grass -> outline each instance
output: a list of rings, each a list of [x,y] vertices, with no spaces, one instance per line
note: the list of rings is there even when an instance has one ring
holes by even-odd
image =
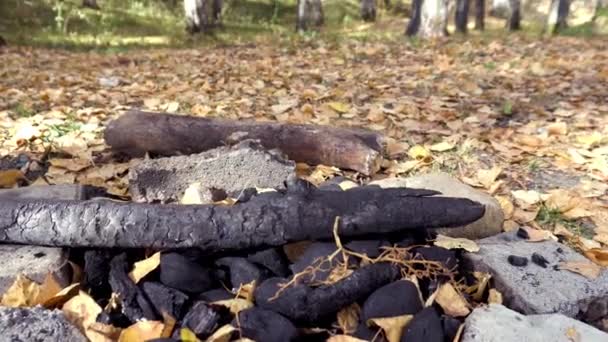
[[[548,207],[543,205],[540,209],[535,220],[543,227],[552,229],[556,224],[560,224],[573,233],[591,240],[594,234],[592,229],[587,229],[580,224],[575,220],[571,220],[564,217],[562,213],[557,209]]]

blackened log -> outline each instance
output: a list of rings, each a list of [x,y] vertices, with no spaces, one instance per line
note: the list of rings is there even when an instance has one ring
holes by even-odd
[[[254,307],[246,310],[240,311],[237,318],[233,320],[232,325],[239,328],[241,336],[255,341],[274,342],[287,342],[296,340],[299,334],[297,329],[290,320],[275,312]]]
[[[455,22],[456,30],[462,33],[467,33],[468,19],[469,9],[470,5],[469,0],[456,0]]]
[[[280,123],[223,120],[137,111],[132,111],[109,123],[105,131],[105,142],[115,150],[135,156],[141,156],[148,152],[163,155],[192,154],[248,139],[259,140],[266,149],[279,149],[294,161],[312,164],[324,164],[357,171],[369,176],[379,169],[386,143],[384,137],[380,134],[365,130],[340,128],[325,126],[286,124]]]
[[[0,203],[0,242],[36,245],[79,247],[99,247],[180,248],[197,247],[208,253],[219,252],[223,250],[241,250],[283,245],[292,242],[333,238],[332,228],[336,217],[340,216],[339,234],[345,238],[377,234],[442,227],[456,227],[470,223],[482,217],[486,207],[468,199],[431,196],[437,191],[400,188],[385,189],[375,186],[364,186],[340,192],[318,190],[314,188],[306,189],[289,185],[287,192],[266,192],[255,196],[248,201],[231,206],[211,205],[162,205],[129,203],[109,200],[72,201],[48,200],[5,200]]]
[[[147,319],[152,320],[156,319],[154,309],[144,294],[130,278],[128,275],[129,270],[129,266],[126,253],[121,253],[113,258],[110,263],[109,282],[113,292],[118,295],[122,309],[122,313],[132,322],[136,322],[142,319]]]
[[[187,328],[194,332],[199,338],[204,338],[210,335],[218,326],[221,317],[215,310],[204,302],[198,300],[192,307],[185,316],[182,322],[182,326]]]
[[[185,309],[189,298],[187,295],[179,291],[168,287],[158,282],[145,282],[140,286],[155,310],[158,319],[163,320],[163,313],[167,314],[176,319],[176,320],[180,320],[185,313]]]
[[[485,28],[485,0],[475,0],[475,30],[484,30]]]
[[[205,291],[211,288],[212,284],[212,279],[210,271],[202,266],[178,253],[161,253],[160,270],[160,281],[165,285],[189,293],[197,293]]]
[[[111,290],[108,280],[110,269],[110,262],[113,256],[111,252],[107,250],[87,250],[84,254],[84,287],[88,289],[93,297],[97,299],[102,298],[110,298]]]
[[[345,306],[364,298],[379,288],[398,279],[400,275],[400,270],[396,265],[385,263],[378,263],[362,267],[356,270],[349,276],[333,284],[314,288],[301,284],[285,287],[282,291],[278,292],[285,280],[280,278],[272,278],[263,283],[256,289],[255,294],[256,306],[277,312],[300,323],[308,324],[317,323],[331,316]]]

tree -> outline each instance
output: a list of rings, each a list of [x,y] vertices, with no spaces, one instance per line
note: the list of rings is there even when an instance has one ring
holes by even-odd
[[[184,0],[184,9],[185,13],[187,30],[191,33],[200,32],[206,31],[209,27],[209,21],[207,9],[207,0]]]
[[[99,5],[97,4],[97,0],[83,0],[82,3],[82,7],[85,7],[93,9],[100,9]]]
[[[306,31],[312,29],[316,29],[323,25],[324,20],[324,16],[323,11],[321,0],[297,0],[297,8],[296,31],[301,32]]]
[[[475,3],[475,29],[478,30],[484,30],[485,28],[485,0],[476,0]]]
[[[490,12],[489,12],[491,16],[499,18],[508,19],[511,9],[510,1],[508,0],[491,0],[490,7]]]
[[[214,25],[221,25],[221,19],[223,3],[223,0],[213,0],[212,6],[212,10],[213,20]]]
[[[469,0],[456,0],[455,22],[456,30],[462,33],[467,33],[468,19],[469,7],[470,5]]]
[[[414,0],[411,19],[406,30],[406,35],[416,35],[423,38],[434,38],[448,35],[447,34],[448,2],[447,0]]]
[[[375,21],[376,17],[376,0],[361,0],[361,16],[364,21]]]
[[[546,32],[553,34],[557,33],[567,27],[567,18],[569,14],[570,8],[570,0],[552,0],[551,3],[547,20]]]
[[[519,30],[521,27],[521,16],[520,12],[521,0],[509,0],[510,11],[510,15],[507,24],[508,29],[512,31]]]

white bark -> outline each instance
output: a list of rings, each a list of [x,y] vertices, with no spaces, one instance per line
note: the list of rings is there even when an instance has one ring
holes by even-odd
[[[417,35],[424,38],[433,38],[445,36],[447,32],[448,6],[448,0],[422,0],[420,28]]]

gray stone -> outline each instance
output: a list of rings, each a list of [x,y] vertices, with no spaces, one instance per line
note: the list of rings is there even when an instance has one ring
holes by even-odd
[[[277,151],[266,151],[259,144],[252,141],[245,141],[232,147],[222,147],[194,155],[152,159],[145,160],[130,170],[129,177],[130,192],[134,201],[139,202],[160,202],[164,203],[177,202],[183,195],[186,189],[193,183],[200,183],[202,187],[210,188],[223,189],[232,197],[237,197],[242,190],[253,187],[283,189],[285,181],[289,178],[295,176],[295,163],[287,160]]]
[[[39,246],[9,245],[0,244],[0,295],[4,293],[13,283],[19,274],[23,274],[28,278],[41,284],[48,272],[52,272],[61,285],[68,285],[70,267],[68,261],[68,254],[66,250],[59,248],[43,247]]]
[[[48,310],[41,307],[27,308],[18,308],[0,307],[0,342],[51,342],[62,341],[77,342],[81,341],[86,342],[87,338],[73,325],[69,322],[62,312],[58,310]]]
[[[45,199],[72,200],[82,200],[86,199],[88,191],[89,193],[88,187],[76,184],[63,184],[59,185],[40,185],[30,186],[12,189],[4,189],[0,190],[0,200],[5,199],[34,199],[38,198]]]
[[[502,231],[502,226],[504,219],[504,215],[500,204],[491,196],[484,192],[475,189],[459,181],[447,174],[443,173],[436,173],[404,178],[387,178],[369,183],[384,188],[405,187],[426,189],[440,191],[444,197],[459,197],[471,199],[485,205],[486,210],[484,216],[478,220],[472,223],[462,227],[443,229],[437,229],[437,232],[448,236],[457,237],[462,237],[470,239],[478,239],[498,234]]]
[[[514,231],[477,241],[481,249],[476,253],[467,253],[464,257],[466,266],[475,271],[487,272],[492,274],[496,288],[502,293],[505,305],[510,308],[525,314],[559,313],[588,322],[597,322],[608,315],[608,271],[603,270],[598,278],[590,279],[579,274],[566,270],[559,270],[554,267],[561,262],[574,261],[591,262],[567,246],[554,241],[530,242],[518,237]],[[548,266],[544,268],[532,262],[524,267],[517,267],[510,264],[507,259],[510,254],[531,259],[532,253],[538,253],[548,261]]]
[[[608,341],[608,334],[584,323],[560,314],[549,314],[525,316],[498,304],[492,304],[488,306],[476,308],[466,319],[461,342],[550,342],[603,342]]]

